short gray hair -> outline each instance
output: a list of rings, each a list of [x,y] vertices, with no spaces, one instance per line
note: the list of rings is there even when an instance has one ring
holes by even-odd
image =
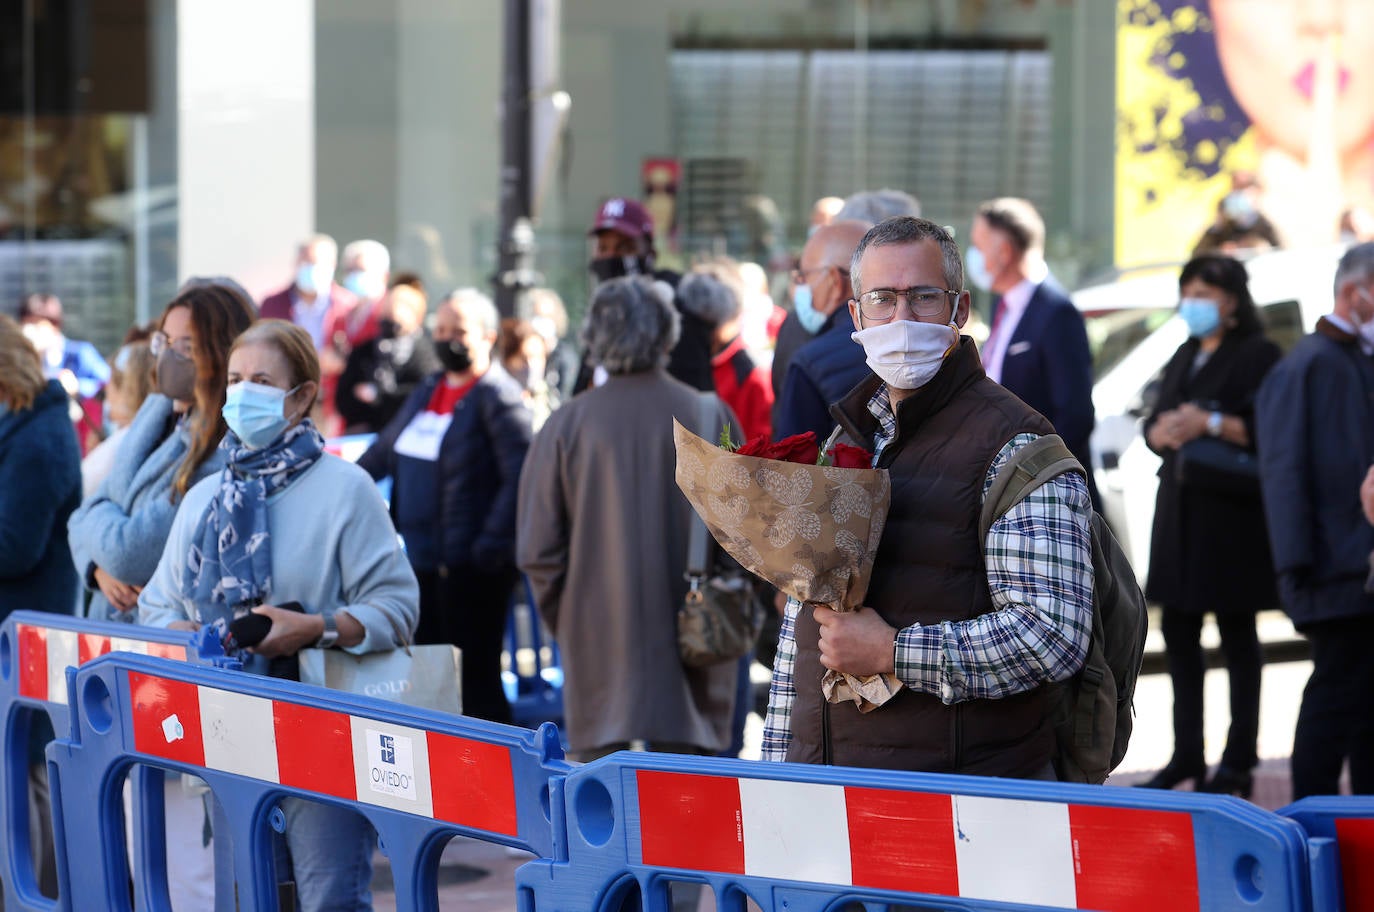
[[[708,324],[718,326],[738,317],[742,309],[742,304],[736,289],[709,272],[695,270],[682,277],[677,290],[677,299],[683,310],[696,316]]]
[[[480,323],[484,332],[492,334],[497,333],[499,328],[499,314],[491,298],[481,291],[473,287],[462,287],[449,292],[441,303],[452,307],[476,318]]]
[[[390,272],[390,255],[387,247],[377,240],[364,239],[350,242],[343,250],[341,263],[347,268],[348,264],[357,258],[363,257],[371,261],[374,268],[378,268],[383,272]]]
[[[1342,256],[1337,266],[1333,286],[1333,292],[1338,295],[1342,286],[1349,282],[1368,283],[1374,278],[1374,242],[1364,242],[1350,247]]]
[[[327,254],[328,259],[338,264],[338,244],[332,236],[322,233],[316,233],[303,240],[298,247],[298,255],[312,248],[318,248]]]
[[[642,277],[625,277],[602,282],[594,291],[581,332],[581,339],[591,361],[602,366],[610,374],[638,373],[666,366],[669,353],[676,344],[680,333],[680,318],[672,303],[670,289],[664,284]]]
[[[900,190],[886,188],[874,191],[861,191],[853,194],[846,198],[842,207],[834,217],[834,221],[850,219],[876,224],[889,218],[901,216],[920,217],[921,207],[917,198],[910,194]]]
[[[929,239],[938,244],[942,254],[942,273],[949,291],[963,291],[964,271],[959,249],[952,236],[943,226],[926,219],[911,217],[894,217],[881,222],[868,231],[859,244],[852,257],[850,271],[852,289],[856,299],[862,292],[860,264],[865,250],[874,247],[913,243]]]

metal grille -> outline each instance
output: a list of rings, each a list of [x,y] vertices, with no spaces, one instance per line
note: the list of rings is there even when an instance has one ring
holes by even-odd
[[[997,195],[1022,195],[1044,208],[1050,196],[1051,59],[1045,51],[874,51],[861,55],[851,51],[725,51],[677,50],[671,59],[676,149],[687,165],[683,206],[704,220],[708,207],[725,203],[695,196],[692,162],[699,158],[735,158],[753,168],[754,190],[775,202],[792,239],[803,235],[812,201],[824,195],[844,196],[861,189],[896,188],[917,194],[928,217],[965,229],[978,202]],[[748,231],[724,232],[731,239]]]
[[[134,312],[125,245],[117,240],[93,239],[89,240],[48,240],[29,242],[0,242],[0,301],[7,302],[13,315],[24,295],[36,292],[56,294],[63,302],[65,335],[92,342],[105,355],[115,350],[134,319]]]

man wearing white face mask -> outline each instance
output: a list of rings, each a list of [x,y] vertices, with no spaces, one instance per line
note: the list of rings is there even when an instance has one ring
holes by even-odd
[[[1374,530],[1358,509],[1358,491],[1374,456],[1374,274],[1374,242],[1351,246],[1336,266],[1334,309],[1271,370],[1260,389],[1256,405],[1257,440],[1264,505],[1281,599],[1294,624],[1312,643],[1313,671],[1303,695],[1293,742],[1292,771],[1294,798],[1336,793],[1343,762],[1349,760],[1352,791],[1358,794],[1374,793],[1374,730],[1366,699],[1374,682],[1374,654],[1368,647],[1374,632],[1374,595],[1365,590]]]
[[[1095,505],[1100,503],[1093,478],[1089,440],[1094,424],[1092,360],[1084,321],[1064,289],[1051,276],[1043,255],[1045,224],[1032,204],[1024,199],[1005,197],[981,203],[972,224],[968,266],[971,281],[997,296],[991,326],[981,357],[987,374],[1047,418],[1088,473],[1088,485]]]
[[[992,525],[985,541],[979,541],[978,522],[984,495],[1012,453],[1052,429],[1046,420],[984,374],[974,341],[959,334],[970,309],[958,250],[947,230],[925,219],[895,217],[871,229],[860,243],[851,263],[853,340],[861,345],[872,374],[830,410],[849,437],[875,452],[875,464],[891,473],[892,499],[866,599],[867,607],[841,615],[824,606],[789,604],[780,638],[763,746],[764,759],[1029,778],[1052,778],[1053,731],[1044,684],[1069,678],[1082,666],[1090,638],[1093,589],[1089,495],[1081,476],[1067,473],[1050,481]],[[825,668],[857,674],[894,673],[906,686],[880,708],[864,714],[850,703],[827,705],[817,684]]]

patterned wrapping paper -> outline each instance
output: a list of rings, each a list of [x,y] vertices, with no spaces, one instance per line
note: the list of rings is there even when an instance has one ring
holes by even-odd
[[[890,481],[887,469],[859,469],[806,465],[732,453],[697,436],[675,421],[676,482],[719,545],[745,568],[802,603],[823,603],[838,611],[852,611],[862,606],[889,506]],[[827,670],[821,687],[829,703],[852,701],[864,713],[886,703],[903,685],[891,674],[858,677]]]

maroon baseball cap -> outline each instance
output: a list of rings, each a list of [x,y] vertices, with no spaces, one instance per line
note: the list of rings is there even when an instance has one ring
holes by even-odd
[[[603,203],[588,234],[593,235],[606,230],[614,230],[634,239],[653,238],[654,226],[652,218],[642,204],[632,198],[614,197]]]

